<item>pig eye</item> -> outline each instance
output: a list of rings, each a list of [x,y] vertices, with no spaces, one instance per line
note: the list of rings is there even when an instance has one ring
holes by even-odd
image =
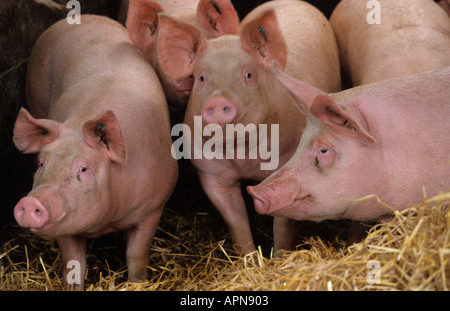
[[[81,166],[80,165],[78,172],[76,176],[77,180],[81,182],[81,173],[85,173],[87,171],[87,167]]]
[[[328,149],[321,149],[318,151],[322,154],[326,154],[328,151]]]
[[[205,79],[204,76],[200,76],[199,80],[201,81],[199,82],[204,82]]]
[[[246,80],[248,80],[252,79],[252,74],[250,72],[246,72],[245,75]]]

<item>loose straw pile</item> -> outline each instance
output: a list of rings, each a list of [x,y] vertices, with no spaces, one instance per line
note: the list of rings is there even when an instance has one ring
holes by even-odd
[[[163,217],[162,222],[172,224],[165,227],[161,225],[156,235],[150,256],[149,281],[140,283],[126,282],[125,246],[121,235],[113,235],[102,242],[110,246],[99,249],[95,248],[99,241],[91,241],[88,248],[86,290],[96,291],[101,290],[447,290],[450,286],[450,193],[442,193],[396,215],[392,222],[377,225],[370,230],[366,239],[347,248],[341,243],[331,243],[314,236],[307,239],[293,251],[284,252],[273,258],[263,256],[261,248],[256,252],[241,258],[234,253],[228,240],[221,240],[207,229],[203,230],[211,220],[206,216],[199,216],[189,219],[170,210]],[[0,253],[0,290],[62,290],[60,253],[54,242],[42,240],[12,225],[5,229],[20,232],[17,236],[3,243]]]

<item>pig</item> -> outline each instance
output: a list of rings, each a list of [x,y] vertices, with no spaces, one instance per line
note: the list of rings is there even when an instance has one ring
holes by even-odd
[[[390,78],[408,75],[450,65],[450,18],[431,0],[410,1],[388,0],[383,0],[380,5],[380,24],[369,24],[367,20],[368,11],[366,2],[355,0],[342,0],[334,11],[330,19],[330,23],[334,29],[340,50],[341,62],[341,67],[344,73],[346,82],[349,86],[357,86]],[[350,228],[348,243],[359,242],[364,236],[367,226],[359,226],[355,221]],[[422,38],[421,42],[417,42],[417,38]],[[408,52],[404,52],[406,47]]]
[[[352,0],[343,0],[338,5],[330,18],[330,22],[335,32],[340,51],[341,63],[344,79],[349,81],[350,86],[356,86],[395,77],[414,74],[445,66],[450,66],[450,20],[443,10],[431,0],[419,0],[415,1],[399,0],[384,0],[380,2],[380,24],[369,24],[367,16],[371,10],[366,8],[366,1]]]
[[[179,40],[166,32],[164,32],[164,36],[170,36],[161,38],[158,14],[168,14],[173,17],[183,21],[188,22],[192,25],[199,28],[208,39],[218,37],[225,34],[236,34],[239,26],[239,18],[230,0],[220,0],[216,1],[204,0],[193,0],[175,1],[161,0],[157,1],[145,0],[131,0],[130,3],[126,25],[131,38],[136,45],[143,50],[147,58],[155,69],[159,77],[165,92],[173,122],[174,124],[182,121],[183,119],[193,82],[191,75],[176,78],[172,77],[162,66],[162,62],[166,61],[167,56],[161,52],[159,40]],[[174,63],[178,60],[170,59]]]
[[[67,274],[70,269],[65,265],[72,260],[77,260],[81,267],[79,287],[83,287],[86,268],[86,239],[117,231],[127,231],[127,248],[126,253],[129,281],[144,280],[147,276],[148,253],[164,206],[174,189],[178,174],[177,161],[170,155],[171,143],[168,111],[162,88],[155,73],[141,51],[132,44],[125,27],[106,17],[91,15],[81,15],[82,23],[78,25],[68,25],[65,19],[54,24],[43,33],[37,41],[31,53],[27,75],[27,96],[28,110],[22,107],[15,123],[13,140],[18,149],[26,153],[38,153],[38,168],[35,174],[31,192],[17,203],[14,209],[14,215],[19,225],[46,239],[55,239],[60,249],[63,267],[63,285],[68,286]]]
[[[298,107],[307,114],[307,124],[295,154],[283,167],[256,186],[246,188],[253,198],[256,210],[260,213],[288,217],[299,220],[321,221],[327,219],[348,219],[360,221],[389,221],[395,213],[423,200],[424,190],[429,197],[449,190],[450,180],[449,154],[450,150],[450,128],[448,99],[450,94],[450,67],[445,67],[417,74],[375,82],[333,94],[328,94],[303,82],[286,75],[280,68],[274,66],[279,79],[295,97]]]
[[[182,134],[180,138],[187,142],[185,147],[193,153],[189,158],[197,170],[201,185],[207,196],[223,217],[228,226],[234,246],[242,253],[248,253],[255,250],[246,207],[241,189],[241,182],[247,180],[261,181],[292,156],[298,144],[306,117],[296,108],[292,95],[278,82],[271,69],[272,61],[277,62],[290,74],[327,92],[337,92],[341,87],[338,49],[332,29],[323,14],[311,5],[302,1],[270,1],[256,8],[241,22],[239,35],[225,35],[209,40],[194,26],[164,15],[160,16],[160,39],[160,53],[165,56],[162,65],[175,80],[193,75],[194,82],[183,122],[190,131],[172,131],[172,135]],[[245,126],[248,136],[255,134],[261,138],[261,125],[267,125],[267,135],[257,144],[250,145],[248,137],[241,146],[232,141],[230,145],[223,135],[215,135],[211,138],[204,134],[207,127],[216,126],[216,133],[235,125]],[[295,222],[277,217],[274,221],[274,250],[293,248]],[[199,157],[194,154],[210,143],[210,139],[222,146],[227,142],[222,155],[215,157]],[[267,162],[259,154],[252,159],[249,155],[261,148],[262,143],[267,143],[268,149],[276,152],[276,161]],[[245,153],[243,158],[224,156],[231,145],[232,154]],[[199,135],[202,139],[199,150],[195,140]],[[227,130],[226,136],[233,138],[236,132]],[[274,125],[279,126],[278,131],[271,135]],[[194,149],[188,144],[194,138]],[[168,40],[172,36],[178,40]],[[250,126],[255,124],[255,131]],[[268,167],[262,168],[267,163]]]

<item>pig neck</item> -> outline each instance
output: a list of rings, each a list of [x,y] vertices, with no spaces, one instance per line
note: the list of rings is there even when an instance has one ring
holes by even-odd
[[[450,112],[447,104],[431,101],[423,101],[422,98],[433,98],[449,85],[445,86],[445,78],[430,81],[415,75],[415,79],[406,80],[401,78],[393,79],[348,90],[356,96],[352,104],[357,106],[367,122],[371,134],[377,141],[367,147],[367,151],[377,163],[368,163],[372,168],[376,167],[375,176],[384,183],[377,189],[382,189],[381,193],[377,194],[386,204],[399,209],[405,208],[408,204],[420,202],[423,198],[422,187],[429,189],[429,194],[444,189],[448,186],[449,170],[444,161],[448,158],[449,150],[448,138],[441,134],[449,131],[448,115]],[[440,181],[436,183],[436,174],[442,175]],[[442,145],[442,148],[436,148],[435,145]]]

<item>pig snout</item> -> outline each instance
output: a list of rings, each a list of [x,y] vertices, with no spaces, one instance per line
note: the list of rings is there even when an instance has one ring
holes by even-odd
[[[14,216],[18,224],[23,227],[27,228],[36,229],[40,229],[46,224],[49,219],[49,214],[47,210],[44,206],[38,199],[31,197],[23,197],[17,204],[14,209]]]
[[[237,114],[237,109],[235,105],[224,97],[214,97],[209,100],[202,108],[202,117],[205,122],[209,124],[218,124],[222,126],[226,124],[231,123],[235,118]]]
[[[259,214],[263,214],[275,216],[284,216],[285,210],[283,209],[291,207],[295,200],[302,199],[301,188],[296,179],[294,178],[276,178],[263,182],[255,186],[248,186],[247,191],[252,197],[254,201],[254,205],[256,210]]]
[[[269,200],[268,200],[258,192],[256,187],[251,186],[247,186],[246,190],[252,197],[254,201],[254,205],[256,210],[259,214],[263,214],[263,215],[268,213],[270,209],[270,204]]]

